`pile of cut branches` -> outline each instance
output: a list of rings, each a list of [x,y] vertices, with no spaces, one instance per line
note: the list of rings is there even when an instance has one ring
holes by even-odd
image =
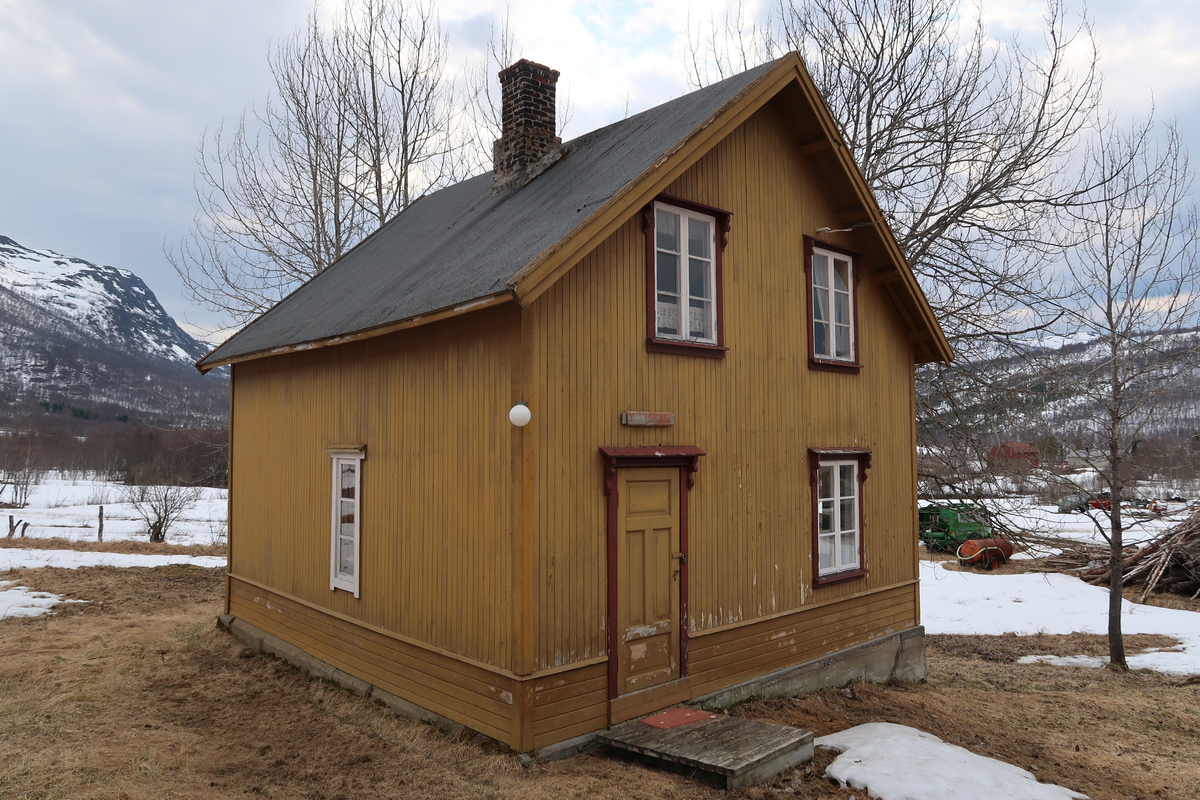
[[[1191,595],[1193,600],[1200,596],[1200,507],[1186,519],[1143,546],[1126,551],[1123,560],[1123,585],[1145,585],[1142,600],[1152,591],[1168,591],[1179,594]],[[1107,547],[1082,545],[1065,550],[1058,559],[1086,564],[1076,572],[1083,579],[1091,583],[1105,585],[1109,584],[1111,572],[1108,563],[1108,551]]]

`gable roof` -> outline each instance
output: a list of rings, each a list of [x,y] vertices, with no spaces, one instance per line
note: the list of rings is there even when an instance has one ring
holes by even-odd
[[[421,198],[320,274],[311,279],[198,362],[200,371],[239,361],[378,335],[512,300],[527,306],[586,253],[738,124],[785,87],[797,82],[822,121],[821,158],[833,156],[857,183],[863,206],[877,221],[883,218],[797,54],[791,54],[572,140],[558,163],[523,187],[493,195],[490,171]],[[950,360],[950,348],[885,223],[876,225],[895,264],[893,285],[920,360]]]

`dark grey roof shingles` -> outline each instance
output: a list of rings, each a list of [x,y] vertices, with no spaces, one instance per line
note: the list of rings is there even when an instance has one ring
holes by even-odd
[[[570,141],[566,157],[524,187],[492,196],[492,173],[485,173],[423,197],[318,276],[316,276],[204,358],[201,366],[248,354],[330,338],[384,325],[501,292],[515,274],[585,221],[599,207],[656,162],[773,65],[766,64]]]

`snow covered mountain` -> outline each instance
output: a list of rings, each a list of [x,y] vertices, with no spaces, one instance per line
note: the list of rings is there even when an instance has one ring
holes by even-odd
[[[131,272],[48,251],[33,250],[0,235],[0,398],[0,425],[19,424],[17,419],[59,414],[78,420],[118,421],[139,420],[171,425],[205,425],[225,415],[227,384],[224,374],[209,374],[216,379],[201,377],[192,364],[211,348],[186,333],[164,310],[146,284]]]
[[[65,256],[49,250],[32,250],[0,234],[0,286],[41,308],[47,315],[75,325],[99,341],[137,355],[156,356],[193,364],[211,348],[184,332],[165,311],[145,283],[130,271],[95,264],[76,257]]]

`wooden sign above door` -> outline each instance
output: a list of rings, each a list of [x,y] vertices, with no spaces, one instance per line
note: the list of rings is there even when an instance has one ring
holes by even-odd
[[[621,424],[628,426],[644,426],[648,427],[669,426],[674,425],[674,414],[670,412],[632,411],[621,412]]]

